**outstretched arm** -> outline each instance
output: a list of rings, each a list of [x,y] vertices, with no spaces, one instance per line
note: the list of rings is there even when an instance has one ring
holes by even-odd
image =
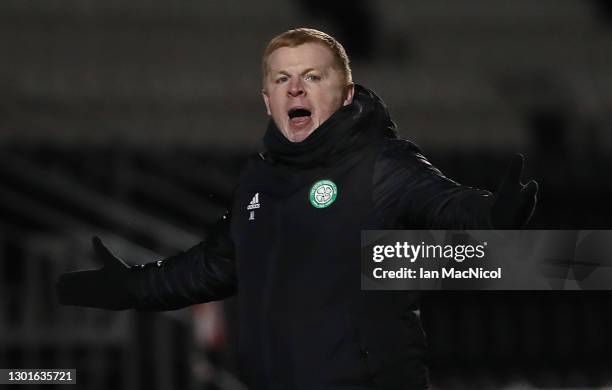
[[[523,160],[522,156],[515,156],[501,185],[495,195],[483,190],[461,185],[446,177],[425,158],[417,146],[407,141],[396,140],[391,143],[377,159],[374,174],[374,201],[383,218],[396,218],[398,223],[392,224],[404,228],[454,229],[521,228],[527,223],[533,212],[536,200],[537,184],[534,180],[524,186],[520,182]]]
[[[104,265],[101,269],[66,273],[60,276],[56,286],[60,304],[93,307],[111,310],[122,310],[130,308],[145,310],[174,310],[194,304],[222,299],[237,293],[237,284],[233,244],[229,231],[230,221],[227,213],[209,232],[205,240],[186,251],[166,259],[137,266],[129,266],[119,258],[113,255],[98,237],[94,237],[93,244],[96,255],[101,259]]]

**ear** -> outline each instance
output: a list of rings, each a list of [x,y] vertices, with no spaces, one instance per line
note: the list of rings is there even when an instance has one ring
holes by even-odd
[[[343,102],[343,106],[345,106],[351,104],[353,100],[354,94],[354,84],[352,83],[345,87],[346,91],[345,92],[345,98]]]
[[[261,93],[266,107],[267,115],[270,116],[271,116],[270,103],[269,98],[265,89],[262,89]]]

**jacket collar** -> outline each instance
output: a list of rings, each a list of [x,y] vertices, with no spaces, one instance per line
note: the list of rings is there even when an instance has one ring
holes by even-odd
[[[301,142],[292,142],[287,140],[272,120],[270,120],[263,141],[265,150],[262,155],[268,161],[307,168],[319,166],[327,166],[332,164],[349,153],[357,151],[368,145],[386,138],[397,138],[396,126],[390,118],[386,105],[374,92],[356,83],[355,88],[355,95],[352,103],[342,107]]]

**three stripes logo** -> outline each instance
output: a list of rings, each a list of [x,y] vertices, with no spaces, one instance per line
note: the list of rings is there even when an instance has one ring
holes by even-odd
[[[252,210],[260,208],[259,197],[259,193],[256,193],[253,197],[248,206],[247,205],[247,210]]]
[[[249,220],[255,220],[255,211],[253,210],[259,209],[261,205],[260,206],[259,197],[259,193],[256,193],[253,197],[249,204],[248,204],[246,208],[249,213]]]

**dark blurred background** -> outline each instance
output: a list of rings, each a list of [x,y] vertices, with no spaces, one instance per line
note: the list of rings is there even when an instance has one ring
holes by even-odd
[[[610,173],[612,166],[612,6],[610,1],[562,0],[319,1],[315,0],[251,2],[234,0],[170,2],[155,0],[2,0],[0,12],[0,368],[77,368],[78,389],[242,389],[234,374],[235,332],[239,325],[234,319],[235,299],[167,313],[110,312],[57,306],[52,285],[62,271],[97,267],[90,248],[90,236],[98,233],[116,253],[132,264],[153,261],[186,249],[205,237],[207,227],[224,212],[244,159],[258,148],[267,120],[260,95],[260,55],[270,37],[298,25],[319,28],[341,39],[351,56],[355,81],[374,89],[387,103],[403,137],[419,144],[433,163],[454,180],[494,191],[512,152],[521,151],[527,158],[525,178],[536,178],[540,184],[539,202],[531,228],[611,228],[612,218]],[[426,295],[421,312],[430,338],[431,377],[434,388],[599,388],[612,385],[612,294],[605,292],[462,293]]]

